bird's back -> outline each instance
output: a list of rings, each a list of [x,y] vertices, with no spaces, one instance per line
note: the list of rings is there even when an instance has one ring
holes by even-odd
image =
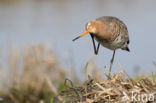
[[[128,31],[126,26],[122,21],[115,17],[109,16],[102,16],[104,17],[97,18],[96,21],[98,21],[102,22],[103,25],[107,26],[108,30],[109,34],[110,32],[111,37],[112,38],[106,41],[107,40],[99,40],[101,39],[97,37],[96,39],[105,47],[113,50],[120,48],[122,49],[127,48],[128,44],[129,44],[129,40]],[[101,34],[102,36],[102,32],[101,30]]]

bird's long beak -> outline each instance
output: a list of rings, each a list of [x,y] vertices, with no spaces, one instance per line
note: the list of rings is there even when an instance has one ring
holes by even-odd
[[[71,41],[74,41],[85,35],[89,33],[90,31],[88,28],[86,31]]]

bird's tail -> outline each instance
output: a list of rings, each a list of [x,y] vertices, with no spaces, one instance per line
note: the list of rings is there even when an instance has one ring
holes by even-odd
[[[127,47],[123,48],[122,49],[122,50],[126,50],[126,51],[130,52],[130,49]]]

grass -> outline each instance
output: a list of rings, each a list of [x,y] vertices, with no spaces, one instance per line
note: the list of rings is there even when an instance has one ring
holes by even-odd
[[[0,103],[72,103],[94,103],[113,102],[111,103],[120,102],[126,102],[120,97],[123,97],[123,93],[127,93],[129,95],[131,90],[138,89],[141,91],[141,94],[145,93],[149,93],[156,92],[156,74],[154,73],[149,76],[139,76],[135,78],[130,78],[123,70],[120,72],[110,76],[106,73],[102,71],[95,65],[93,61],[87,62],[84,68],[85,74],[88,79],[84,82],[86,83],[81,83],[79,78],[75,74],[74,69],[72,70],[68,68],[69,71],[62,66],[57,57],[57,56],[53,50],[43,45],[39,44],[40,45],[32,45],[27,47],[23,47],[23,48],[19,50],[11,48],[9,48],[7,56],[6,61],[1,57],[0,60],[3,61],[0,65]],[[111,78],[111,80],[105,79],[102,77],[106,75],[106,78]],[[70,80],[65,77],[69,77],[70,74]],[[106,71],[110,68],[106,67]]]
[[[0,65],[0,93],[0,97],[4,99],[0,102],[11,103],[53,103],[53,101],[62,101],[62,98],[58,96],[60,90],[64,88],[64,81],[68,74],[69,76],[69,72],[65,71],[65,70],[61,65],[61,64],[58,60],[56,54],[50,49],[42,45],[34,45],[26,47],[25,47],[19,50],[15,49],[9,49],[9,51],[7,55],[7,60],[5,63],[6,66],[2,65]],[[75,77],[71,77],[73,78],[77,78],[76,75]]]
[[[148,103],[154,103],[155,100],[156,102],[156,74],[153,73],[151,76],[143,76],[134,78],[130,78],[127,73],[123,70],[119,72],[114,75],[108,75],[105,73],[104,72],[105,76],[109,79],[104,79],[99,81],[94,78],[92,78],[89,76],[88,80],[83,84],[79,86],[68,86],[68,89],[65,90],[61,92],[62,97],[67,98],[69,99],[66,101],[73,103],[126,103],[143,103],[141,102]],[[125,96],[126,94],[126,98]]]

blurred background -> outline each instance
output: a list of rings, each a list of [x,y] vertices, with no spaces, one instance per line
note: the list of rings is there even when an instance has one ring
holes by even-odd
[[[50,47],[53,48],[62,64],[66,67],[71,66],[71,61],[73,66],[75,66],[77,74],[80,74],[82,69],[86,63],[90,59],[94,60],[97,66],[103,69],[105,65],[109,65],[112,54],[112,51],[102,47],[100,49],[98,56],[95,56],[93,51],[92,42],[90,36],[88,35],[75,42],[72,42],[72,39],[83,32],[85,29],[85,25],[88,21],[93,20],[101,16],[113,16],[117,17],[123,21],[127,26],[129,31],[130,39],[130,53],[124,51],[118,50],[116,54],[115,61],[113,67],[113,72],[119,71],[118,64],[120,63],[126,70],[130,75],[134,75],[134,68],[145,73],[149,73],[155,69],[152,63],[156,58],[155,54],[156,52],[155,30],[156,22],[156,12],[155,14],[156,5],[155,7],[156,1],[154,0],[130,0],[102,0],[98,1],[92,0],[78,0],[80,1],[72,0],[0,0],[0,44],[3,60],[2,58],[2,62],[4,62],[6,53],[10,47],[8,46],[19,48],[31,44],[36,44],[41,43]]]
[[[82,73],[87,63],[88,64],[88,68],[91,67],[96,70],[95,68],[100,68],[103,70],[106,65],[109,66],[111,57],[113,52],[101,46],[99,52],[97,56],[94,55],[92,42],[89,34],[75,42],[71,40],[86,30],[85,29],[85,25],[88,21],[93,20],[99,17],[104,16],[113,16],[117,17],[123,21],[127,25],[129,33],[130,39],[130,43],[129,47],[131,51],[131,53],[120,50],[118,50],[115,57],[115,61],[113,67],[113,73],[122,70],[118,65],[120,63],[129,75],[134,76],[137,74],[147,74],[156,71],[156,70],[152,62],[156,61],[156,35],[155,31],[156,23],[156,5],[156,0],[0,0],[0,55],[1,59],[0,68],[2,77],[7,77],[7,74],[2,74],[10,70],[9,78],[17,76],[17,72],[23,71],[17,78],[19,78],[26,73],[35,76],[40,75],[36,71],[31,74],[33,68],[37,68],[52,68],[51,72],[47,69],[48,73],[54,72],[50,78],[55,78],[56,81],[53,81],[53,83],[58,82],[58,77],[60,77],[59,81],[63,81],[62,76],[64,78],[74,76],[77,75],[81,80]],[[18,84],[18,79],[12,80],[12,84]],[[64,71],[68,71],[65,77]],[[32,79],[29,77],[28,82]],[[75,74],[71,74],[71,72],[75,72]],[[55,94],[57,92],[52,89]],[[10,98],[15,99],[11,95]],[[29,84],[34,85],[33,82]],[[47,75],[47,72],[43,75]],[[40,77],[39,81],[42,79]]]

